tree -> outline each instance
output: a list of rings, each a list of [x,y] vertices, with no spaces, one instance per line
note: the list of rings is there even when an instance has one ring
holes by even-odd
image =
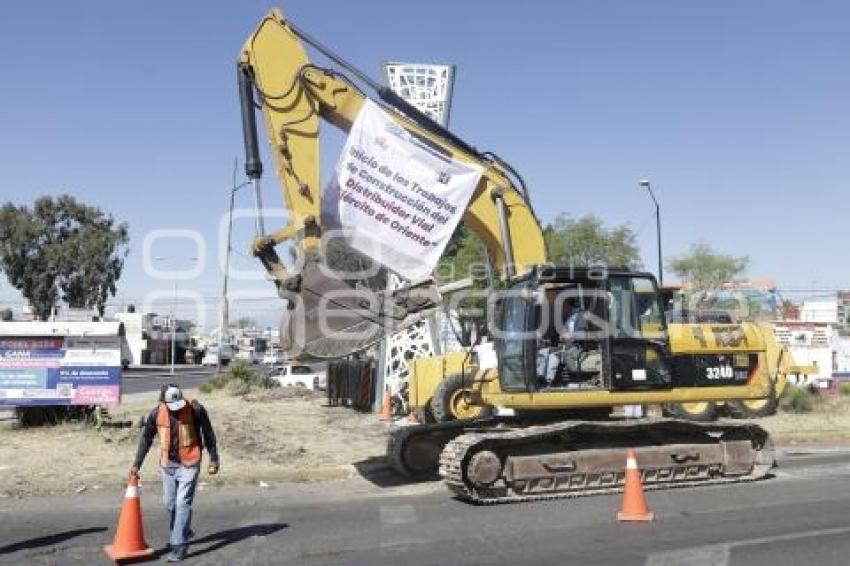
[[[556,265],[581,266],[601,265],[637,269],[641,266],[638,249],[632,229],[627,224],[607,229],[600,218],[590,215],[575,219],[560,213],[552,223],[545,227],[544,234],[549,250],[550,258]]]
[[[668,264],[668,268],[681,278],[683,282],[689,285],[698,292],[720,289],[746,270],[750,259],[746,256],[738,257],[716,253],[707,244],[697,243],[692,246],[689,253],[672,259]]]
[[[6,203],[0,210],[0,266],[11,284],[27,298],[38,316],[43,319],[48,317],[60,298],[73,308],[96,308],[102,317],[108,296],[114,296],[128,250],[129,235],[126,223],[116,224],[113,218],[96,207],[85,205],[69,195],[55,197],[42,197],[36,200],[32,208]]]
[[[469,277],[479,283],[486,280],[487,266],[487,258],[484,245],[478,236],[461,223],[457,226],[446,247],[436,269],[435,274],[437,279],[444,282],[455,281]]]

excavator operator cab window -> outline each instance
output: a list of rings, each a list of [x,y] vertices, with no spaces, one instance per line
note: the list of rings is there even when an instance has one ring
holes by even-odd
[[[533,374],[536,336],[535,329],[536,315],[535,294],[524,283],[512,288],[501,297],[496,304],[497,322],[493,335],[497,343],[497,347],[501,387],[507,391],[528,390],[528,375]]]
[[[609,295],[604,286],[604,281],[580,280],[548,284],[540,297],[537,313],[538,333],[536,360],[536,389],[597,389],[604,386],[604,364],[607,342],[607,304]]]
[[[638,314],[641,334],[644,338],[651,339],[663,339],[665,336],[665,323],[664,325],[662,306],[660,302],[660,298],[651,279],[645,278],[634,278],[633,283],[634,295],[636,310]]]
[[[666,336],[666,327],[660,302],[660,297],[655,286],[653,278],[639,277],[612,277],[610,281],[610,287],[613,299],[612,318],[612,324],[614,332],[614,338],[640,338],[652,340],[663,340]]]

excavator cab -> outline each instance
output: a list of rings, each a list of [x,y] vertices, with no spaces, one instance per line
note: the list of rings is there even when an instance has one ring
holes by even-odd
[[[526,279],[515,283],[495,300],[496,325],[493,332],[499,359],[499,374],[502,391],[541,391],[636,390],[669,388],[671,384],[670,351],[666,322],[655,278],[649,273],[588,268],[561,268],[536,271]]]
[[[525,277],[513,278],[505,290],[492,291],[490,336],[494,339],[498,368],[474,367],[465,372],[460,356],[413,363],[410,390],[419,390],[422,381],[443,373],[430,396],[417,393],[417,407],[430,406],[433,424],[402,428],[388,440],[388,456],[394,468],[413,477],[438,468],[447,485],[460,499],[489,503],[540,499],[615,490],[620,484],[623,446],[635,446],[652,471],[645,481],[663,486],[748,480],[763,477],[773,464],[773,448],[767,433],[755,425],[699,424],[686,419],[636,420],[610,417],[613,405],[669,404],[682,401],[754,396],[748,389],[758,387],[757,361],[761,347],[751,329],[726,325],[709,328],[667,324],[656,280],[651,274],[626,270],[536,267]]]

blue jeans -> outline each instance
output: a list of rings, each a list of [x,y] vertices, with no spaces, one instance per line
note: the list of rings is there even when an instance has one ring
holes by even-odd
[[[191,529],[192,505],[199,472],[199,466],[188,467],[170,462],[168,467],[162,468],[163,494],[163,501],[170,518],[170,544],[172,548],[187,544],[189,535]]]

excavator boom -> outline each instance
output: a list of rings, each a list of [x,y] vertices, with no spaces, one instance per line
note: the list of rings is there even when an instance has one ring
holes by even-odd
[[[382,87],[286,20],[276,8],[265,16],[240,51],[237,67],[248,177],[258,183],[263,171],[257,139],[255,108],[261,109],[277,175],[289,217],[284,227],[267,235],[259,234],[252,247],[288,304],[281,330],[284,349],[296,355],[327,358],[344,356],[364,348],[388,335],[414,323],[441,301],[433,281],[392,292],[374,292],[352,288],[326,260],[326,232],[321,219],[322,191],[319,175],[319,130],[321,121],[348,132],[370,92],[398,125],[441,153],[456,160],[480,165],[484,171],[462,220],[481,238],[497,271],[505,278],[524,273],[546,261],[542,230],[519,179],[505,163],[492,154],[482,153],[434,122],[386,88]],[[358,82],[330,68],[322,68],[310,62],[305,43],[356,78]],[[274,247],[285,242],[293,244],[297,259],[294,266],[285,267]],[[321,298],[333,295],[332,313]]]

